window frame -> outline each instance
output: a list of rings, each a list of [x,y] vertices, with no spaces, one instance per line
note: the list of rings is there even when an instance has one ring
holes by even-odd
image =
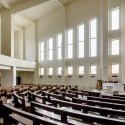
[[[97,65],[94,64],[90,66],[89,71],[90,76],[93,76],[97,75]],[[92,68],[91,70],[91,68],[92,66],[96,66],[96,73],[94,74],[91,73]]]
[[[39,44],[39,60],[42,61],[45,61],[45,42],[43,41],[42,40]],[[41,58],[41,53],[43,53],[44,57],[43,56],[43,60]],[[43,50],[41,50],[41,45],[43,42]]]
[[[77,46],[78,50],[77,57],[80,58],[84,58],[85,56],[85,25],[86,24],[82,23],[78,25],[77,28],[77,38],[78,44],[77,42],[78,46],[77,44],[78,48]],[[84,40],[83,41],[79,40],[79,35],[80,31],[79,33],[79,27],[83,25],[84,27],[84,34],[83,32],[84,36]],[[83,56],[80,56],[79,52],[80,54],[80,47],[79,47],[81,42],[82,44],[83,42],[84,46],[83,50],[84,48],[83,52]]]
[[[62,46],[63,38],[63,34],[62,33],[58,33],[56,36],[56,40],[57,44],[56,43],[57,47],[57,59],[60,60],[62,59]],[[60,34],[62,38],[61,41],[62,39],[61,46],[57,45],[59,44],[58,37]],[[61,58],[59,58],[59,50],[58,52],[59,47],[61,50]]]
[[[78,76],[84,76],[85,74],[85,66],[81,65],[79,65],[78,68]],[[82,74],[79,73],[80,70],[79,69],[80,67],[84,67],[84,73]]]
[[[121,22],[120,17],[120,7],[118,6],[110,10],[109,11],[109,27],[110,31],[113,31],[121,29],[120,28],[120,20]],[[112,12],[118,9],[119,9],[119,20],[118,29],[112,29]]]
[[[69,66],[67,67],[67,76],[73,76],[73,66]],[[72,74],[69,74],[69,70],[68,69],[71,68],[72,68]]]
[[[53,59],[54,54],[53,56],[54,47],[54,44],[53,39],[54,41],[53,37],[49,37],[51,38],[48,38],[47,43],[47,59],[48,61],[52,61]],[[49,40],[52,39],[52,48],[53,49],[49,48],[49,43],[50,45]],[[50,59],[50,51],[52,51],[52,59]]]
[[[53,72],[54,74],[53,69],[52,67],[48,67],[48,76],[53,76]],[[50,74],[50,69],[52,69],[52,74]]]
[[[45,74],[45,68],[41,67],[39,69],[39,76],[44,76]],[[43,69],[43,74],[41,74],[41,70]]]
[[[62,76],[62,70],[63,70],[61,66],[57,67],[57,74],[58,76]],[[61,74],[59,74],[59,68],[61,68]]]
[[[112,75],[116,75],[120,74],[120,64],[118,63],[112,63],[111,66],[111,73]],[[114,65],[118,65],[118,69],[119,67],[118,72],[119,73],[114,73],[112,72],[113,70],[112,66]]]
[[[74,33],[74,32],[73,28],[71,28],[67,30],[67,59],[72,59],[73,58],[73,42],[74,40],[73,39],[74,35],[73,37]],[[72,31],[72,43],[69,43],[68,38],[68,33],[71,29]],[[69,54],[69,46],[71,46],[72,48],[72,54],[70,58]]]
[[[97,27],[98,24],[96,16],[94,19],[93,17],[90,21],[89,19],[89,57],[97,57],[97,48],[98,50],[97,45],[98,40],[97,42],[98,38],[98,25]],[[91,22],[94,20],[96,20],[96,37],[91,37]],[[96,55],[92,56],[91,51],[92,50],[91,45],[91,40],[96,40],[96,46],[95,44],[96,47],[95,54]]]
[[[111,39],[110,42],[110,47],[111,45],[110,50],[110,55],[112,56],[116,56],[120,55],[120,40],[121,39],[117,38],[115,39]],[[118,54],[114,54],[112,53],[113,49],[112,51],[113,45],[112,47],[112,42],[116,40],[118,40],[119,42],[119,49],[118,47],[119,51]]]

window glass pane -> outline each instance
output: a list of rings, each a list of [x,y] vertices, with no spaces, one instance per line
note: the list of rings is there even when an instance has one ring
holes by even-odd
[[[49,59],[48,57],[49,60],[53,60],[53,50],[49,50]]]
[[[119,53],[119,40],[112,40],[112,46],[111,44],[112,48],[111,53],[113,55],[118,55]]]
[[[72,58],[73,56],[73,46],[72,45],[68,45],[68,58]]]
[[[40,75],[44,75],[44,68],[40,68]]]
[[[96,39],[91,39],[90,43],[91,45],[91,50],[90,48],[91,54],[90,52],[91,55],[89,56],[93,57],[97,56],[97,44]]]
[[[119,29],[119,7],[118,9],[112,10],[111,13],[111,29],[114,30]]]
[[[79,42],[79,57],[84,57],[84,42]]]
[[[53,75],[53,68],[49,68],[49,73],[48,71],[49,74],[47,75]]]
[[[91,66],[90,69],[90,74],[96,74],[97,72],[97,67],[95,66]]]
[[[73,73],[73,67],[68,67],[68,73],[67,71],[68,75],[72,75]]]
[[[40,56],[41,61],[44,61],[44,52],[42,52],[41,51]]]
[[[59,47],[63,46],[62,45],[62,34],[60,34],[57,36],[58,46]]]
[[[62,52],[61,48],[58,48],[58,59],[62,59]]]
[[[84,24],[83,24],[79,26],[78,29],[78,34],[79,32],[78,37],[79,42],[80,41],[84,41]]]
[[[62,73],[62,67],[58,67],[58,75],[61,75]]]
[[[72,44],[73,42],[73,30],[72,29],[68,31],[68,44]]]
[[[48,42],[49,46],[48,47],[50,48],[48,49],[53,49],[53,38],[49,39],[49,44]]]
[[[90,37],[92,38],[96,38],[97,36],[97,23],[96,25],[97,21],[98,20],[94,19],[92,21],[91,19],[90,26]]]
[[[44,42],[41,42],[40,45],[40,51],[44,51]]]
[[[79,66],[79,74],[82,75],[84,74],[84,66]]]
[[[112,74],[118,74],[119,72],[119,64],[113,64],[112,67]]]

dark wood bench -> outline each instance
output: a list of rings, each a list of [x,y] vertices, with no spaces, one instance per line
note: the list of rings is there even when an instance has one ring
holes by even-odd
[[[28,99],[29,98],[26,98],[23,96],[18,95],[17,92],[13,92],[13,97],[14,107],[19,108],[23,109],[22,110],[30,112],[30,103]]]
[[[45,104],[47,99],[45,96],[38,95],[30,91],[29,90],[28,97],[29,102],[30,101],[34,101],[39,102]]]
[[[85,92],[77,91],[68,90],[69,93],[72,93],[77,95],[77,96],[81,95],[79,96],[89,96],[89,94]]]
[[[107,102],[98,101],[92,100],[85,100],[81,98],[72,98],[72,102],[81,104],[82,103],[89,105],[97,106],[104,107],[108,108],[117,109],[125,110],[125,105],[124,104],[120,104]]]
[[[62,99],[67,101],[71,101],[73,97],[78,97],[78,95],[76,94],[64,92],[60,91],[57,91],[54,93],[62,95]]]
[[[53,93],[45,92],[47,91],[42,91],[42,96],[46,96],[47,100],[47,101],[52,103],[52,99],[54,98],[59,99],[63,99],[62,95],[58,95]]]
[[[117,99],[125,100],[125,97],[119,96],[113,96],[105,95],[101,95],[102,98],[106,98]]]
[[[83,104],[77,104],[72,102],[62,101],[64,100],[53,99],[53,104],[56,108],[57,106],[57,105],[62,107],[63,106],[72,108],[70,107],[74,108],[72,109],[82,110],[83,113],[93,112],[98,113],[101,115],[106,116],[110,115],[113,116],[117,116],[115,115],[120,116],[121,116],[125,117],[125,111],[123,110],[109,109],[110,108],[106,109],[108,108],[102,108],[95,106],[97,107]]]
[[[32,112],[35,113],[36,111],[34,107],[38,107],[38,108],[47,110],[48,111],[53,112],[57,114],[61,115],[61,122],[66,123],[68,123],[68,119],[67,119],[68,117],[67,116],[73,117],[76,118],[81,119],[84,121],[83,124],[84,122],[91,123],[95,122],[108,125],[118,124],[116,125],[123,125],[125,124],[125,120],[121,120],[112,118],[109,118],[104,116],[89,114],[80,112],[79,110],[79,112],[75,110],[71,110],[68,108],[63,108],[63,109],[50,106],[49,106],[42,104],[34,102],[31,102]],[[41,111],[41,114],[39,111],[39,115],[43,115]]]
[[[112,95],[114,96],[125,97],[125,95],[115,94]]]
[[[87,96],[87,99],[90,100],[95,100],[104,102],[108,102],[121,104],[125,104],[125,100],[118,99],[104,98],[91,96]]]
[[[4,112],[3,125],[9,125],[18,124],[18,122],[19,122],[25,125],[42,125],[40,124],[45,125],[60,125],[60,123],[52,120],[41,117],[37,115],[35,115],[31,113],[26,112],[21,110],[5,104],[4,107]]]
[[[0,118],[3,117],[3,103],[1,99],[0,100]]]
[[[84,90],[82,90],[80,91],[86,94],[84,95],[93,96],[100,97],[101,93],[100,92],[96,92]]]

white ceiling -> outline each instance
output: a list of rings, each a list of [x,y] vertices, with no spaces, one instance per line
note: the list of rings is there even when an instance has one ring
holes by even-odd
[[[24,27],[32,23],[33,22],[38,20],[53,12],[54,11],[55,11],[60,8],[66,6],[64,5],[68,4],[74,0],[50,0],[47,2],[45,2],[41,4],[35,6],[19,12],[14,15],[14,22],[16,26],[20,27]],[[0,9],[4,8],[11,9],[11,6],[16,5],[17,3],[17,5],[21,3],[26,2],[26,0],[0,0]],[[30,0],[29,1],[30,3]]]
[[[54,1],[56,0],[52,0],[43,4],[38,5],[29,9],[22,11],[18,13],[21,17],[22,16],[27,19],[33,21],[35,21],[45,16],[55,10],[59,8],[60,7],[57,2]]]
[[[62,7],[67,4],[71,2],[73,0],[51,0],[42,4],[40,4],[36,6],[20,12],[18,13],[19,15],[24,17],[25,18],[30,20],[33,21],[39,20],[39,19],[44,17],[45,16],[56,10],[62,6]]]
[[[21,2],[24,2],[26,0],[0,0],[0,9],[5,8],[6,8],[10,9],[11,7],[11,5],[17,4]]]
[[[42,4],[37,5],[33,7],[22,11],[16,14],[17,16],[17,14],[22,17],[29,21],[30,23],[30,21],[33,22],[38,20],[44,17],[54,11],[55,11],[60,8],[71,2],[73,0],[51,0]],[[15,20],[16,24],[22,26],[22,25],[26,25],[28,24],[23,24],[21,25],[21,21],[17,21],[19,20],[15,18]]]

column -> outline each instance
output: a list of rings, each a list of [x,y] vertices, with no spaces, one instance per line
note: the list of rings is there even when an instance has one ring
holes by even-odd
[[[13,22],[13,15],[12,15],[10,10],[4,9],[1,11],[1,54],[6,55],[12,57],[14,57],[14,37]]]
[[[99,72],[100,70],[101,76],[99,77],[103,77],[100,79],[105,80],[107,81],[108,79],[108,0],[101,0],[100,3],[100,30],[99,28],[100,32],[100,67]]]
[[[121,66],[122,78],[121,83],[122,81],[125,85],[125,55],[124,57],[125,51],[125,0],[121,0]]]
[[[12,87],[16,85],[16,68],[14,65],[13,68],[12,66],[10,70],[2,70],[1,73],[1,86],[4,87]]]

